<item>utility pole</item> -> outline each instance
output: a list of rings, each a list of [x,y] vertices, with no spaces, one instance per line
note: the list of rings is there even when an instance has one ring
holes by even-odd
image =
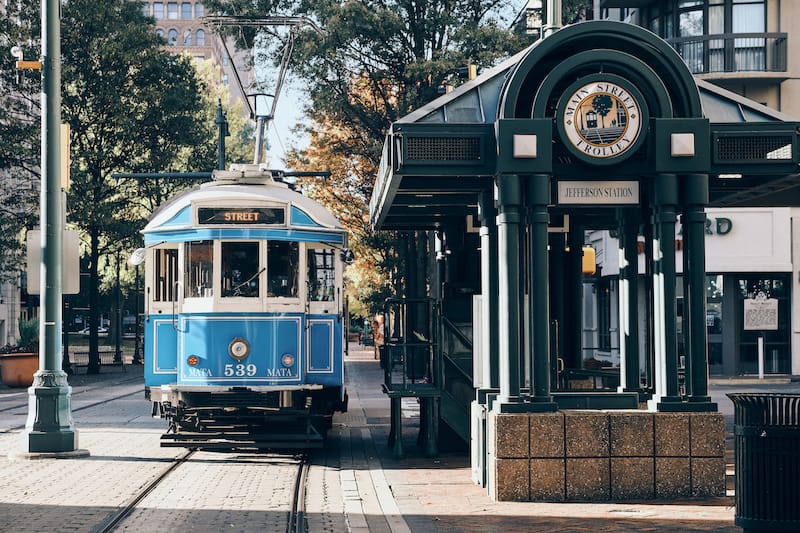
[[[29,409],[25,430],[22,435],[23,450],[16,457],[72,457],[89,455],[88,450],[78,450],[78,433],[74,426],[71,411],[71,388],[67,382],[67,375],[62,369],[61,336],[62,322],[62,234],[64,225],[61,183],[61,152],[60,133],[61,125],[60,12],[61,0],[42,0],[41,31],[42,50],[41,135],[41,210],[40,214],[41,240],[41,261],[40,292],[41,296],[40,321],[40,351],[39,370],[35,373],[32,386],[28,389]]]

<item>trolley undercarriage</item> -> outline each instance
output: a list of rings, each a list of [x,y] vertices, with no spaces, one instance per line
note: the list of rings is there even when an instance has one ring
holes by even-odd
[[[169,429],[161,437],[161,446],[211,449],[220,451],[250,449],[305,449],[322,447],[326,433],[330,427],[334,410],[343,410],[343,402],[339,401],[338,388],[317,389],[257,391],[242,387],[234,387],[211,391],[196,392],[162,388],[154,395],[160,398],[153,398],[153,415],[167,419]]]

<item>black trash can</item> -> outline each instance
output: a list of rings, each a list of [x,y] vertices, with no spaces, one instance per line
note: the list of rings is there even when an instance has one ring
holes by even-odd
[[[735,439],[735,500],[736,504],[735,523],[747,532],[768,531],[800,531],[800,394],[771,394],[737,393],[728,395],[735,405],[734,435]]]

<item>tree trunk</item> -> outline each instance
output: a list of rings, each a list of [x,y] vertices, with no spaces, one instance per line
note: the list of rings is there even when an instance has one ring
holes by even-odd
[[[99,258],[99,233],[96,228],[92,228],[90,235],[90,254],[89,277],[89,318],[88,322],[89,330],[89,359],[87,369],[87,374],[98,374],[100,371],[100,360],[98,348],[98,328],[99,324],[98,311],[98,304],[99,296],[98,292],[99,282],[98,268]]]

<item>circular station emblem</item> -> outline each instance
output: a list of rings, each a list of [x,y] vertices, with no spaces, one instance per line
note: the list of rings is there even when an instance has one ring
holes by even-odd
[[[630,155],[639,144],[645,118],[645,111],[641,105],[642,97],[636,90],[615,77],[608,75],[591,81],[582,80],[570,87],[561,98],[558,109],[558,127],[564,141],[574,154],[584,161],[600,164],[616,163]]]

